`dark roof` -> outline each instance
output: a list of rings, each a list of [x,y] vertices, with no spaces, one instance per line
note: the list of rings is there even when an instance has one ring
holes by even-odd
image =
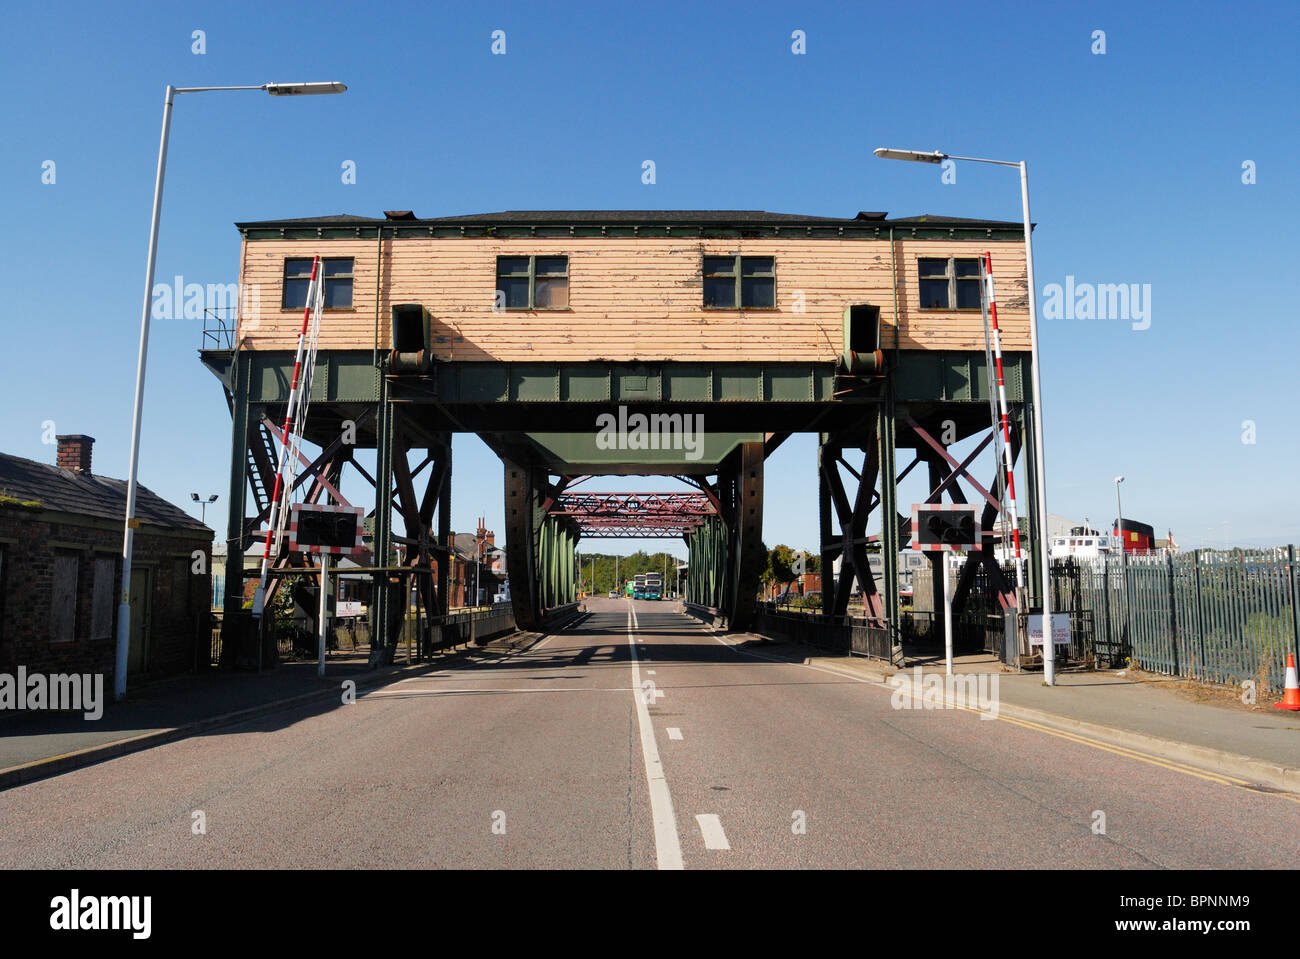
[[[405,225],[528,225],[671,224],[724,226],[863,226],[865,221],[875,225],[905,224],[909,225],[956,226],[1021,227],[1020,222],[926,215],[891,219],[883,212],[862,212],[847,218],[748,210],[530,210],[525,211],[506,211],[428,218],[416,217],[408,211],[399,211],[403,216],[371,218],[347,214],[328,216],[241,222],[235,224],[239,229],[371,225],[398,223]]]
[[[38,500],[44,509],[71,514],[123,521],[125,514],[127,481],[90,474],[84,474],[0,452],[0,493],[22,500]],[[136,515],[141,522],[164,527],[191,530],[212,535],[211,529],[179,508],[158,496],[143,486],[137,486]]]

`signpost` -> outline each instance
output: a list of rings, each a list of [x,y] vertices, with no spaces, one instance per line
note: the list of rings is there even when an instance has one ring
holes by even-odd
[[[321,559],[318,616],[318,676],[324,676],[328,613],[329,577],[329,559],[330,555],[360,554],[365,552],[362,536],[364,510],[358,507],[302,503],[292,505],[289,527],[289,544],[291,550],[319,554]]]
[[[913,538],[911,548],[917,551],[947,553],[972,549],[979,545],[974,505],[964,504],[913,504],[912,511]],[[953,650],[952,613],[949,556],[940,556],[942,568],[942,588],[944,599],[944,627],[946,675],[953,675]]]
[[[1053,645],[1069,645],[1070,641],[1069,613],[1051,613]],[[1028,616],[1029,646],[1042,646],[1044,642],[1043,635],[1043,616],[1039,614]]]

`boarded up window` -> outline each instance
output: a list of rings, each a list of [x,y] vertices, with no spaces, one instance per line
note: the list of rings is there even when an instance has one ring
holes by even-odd
[[[50,607],[50,640],[55,643],[71,642],[75,639],[77,586],[78,578],[78,557],[74,552],[56,552],[53,565]]]
[[[97,640],[111,638],[113,629],[113,606],[116,565],[116,560],[112,557],[104,557],[95,559],[94,566],[91,639]]]

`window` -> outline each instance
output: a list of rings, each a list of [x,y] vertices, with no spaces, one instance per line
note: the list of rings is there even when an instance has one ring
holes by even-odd
[[[50,612],[50,641],[56,643],[72,642],[75,638],[77,586],[79,557],[74,551],[56,551],[54,559],[51,583]]]
[[[775,290],[774,257],[735,256],[705,256],[703,260],[703,307],[710,309],[774,309],[776,305]]]
[[[568,309],[569,303],[568,256],[541,255],[537,256],[498,256],[497,261],[497,309],[512,310]]]
[[[350,309],[352,305],[353,281],[353,258],[322,258],[321,265],[324,287],[324,308],[329,309]],[[284,268],[283,309],[300,309],[306,306],[307,293],[310,283],[313,258],[286,258]]]
[[[978,258],[920,258],[918,262],[918,280],[921,309],[942,309],[977,310],[981,308],[980,271]]]
[[[114,594],[116,567],[116,559],[112,557],[99,557],[94,560],[92,593],[91,640],[98,640],[111,638],[113,634]]]

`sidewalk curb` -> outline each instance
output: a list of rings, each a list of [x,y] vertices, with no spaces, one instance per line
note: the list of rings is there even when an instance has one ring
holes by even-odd
[[[18,765],[0,769],[0,791],[192,736],[211,729],[234,724],[318,701],[322,702],[340,696],[337,688],[316,690],[201,719],[179,726],[162,729]],[[378,686],[429,670],[446,668],[447,660],[440,662],[396,665],[379,672],[339,680],[354,679],[358,690]],[[479,650],[486,650],[501,641],[511,655],[541,640],[545,633],[521,632],[489,641]],[[446,660],[462,657],[471,651],[467,648],[450,653]]]
[[[1066,732],[1073,732],[1094,737],[1108,744],[1140,750],[1155,757],[1195,765],[1208,771],[1247,780],[1251,783],[1300,794],[1300,767],[1290,767],[1268,760],[1157,736],[1132,730],[1079,719],[1035,708],[1004,703],[999,704],[998,715],[1041,724]],[[871,669],[852,669],[834,664],[815,661],[817,657],[806,657],[803,663],[855,678],[884,683],[897,673],[886,673]],[[911,686],[911,679],[904,678],[904,682]]]

